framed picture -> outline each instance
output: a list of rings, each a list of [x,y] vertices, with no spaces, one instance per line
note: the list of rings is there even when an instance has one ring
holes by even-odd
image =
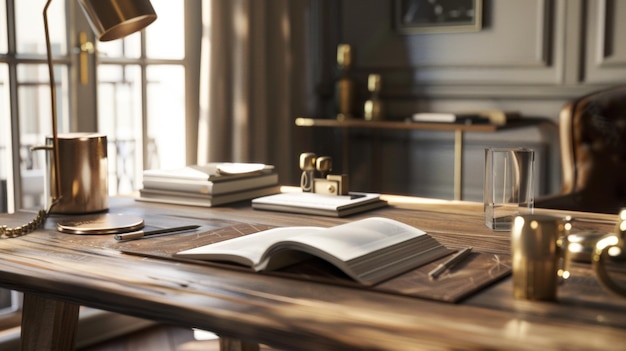
[[[394,8],[392,12],[394,16],[394,23],[397,31],[402,34],[432,33],[443,32],[472,32],[479,31],[482,27],[482,0],[394,0]]]

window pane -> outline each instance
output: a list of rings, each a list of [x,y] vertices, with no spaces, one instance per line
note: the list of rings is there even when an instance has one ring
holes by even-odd
[[[6,6],[6,1],[0,0],[0,53],[6,53],[8,49],[7,44],[8,39],[7,34],[7,29]]]
[[[108,145],[109,191],[111,195],[122,193],[129,193],[139,188],[142,167],[141,76],[140,66],[103,65],[99,65],[98,70],[99,81],[98,86],[98,130],[107,136]]]
[[[180,59],[184,58],[184,45],[185,41],[184,32],[184,1],[160,0],[152,0],[151,2],[158,16],[156,21],[146,28],[146,42],[147,56],[151,58],[174,59]]]
[[[51,102],[49,79],[47,65],[25,64],[20,64],[17,71],[18,75],[18,93],[20,137],[20,166],[22,177],[23,207],[27,208],[44,206],[43,192],[45,161],[45,151],[30,151],[30,147],[45,144],[45,138],[52,135]],[[58,127],[59,134],[68,131],[68,69],[64,66],[55,66],[56,92]]]
[[[27,64],[19,64],[17,68],[18,82],[18,89],[21,139],[22,143],[40,144],[44,142],[46,136],[51,135],[52,131],[51,112],[51,102],[50,79],[47,65]],[[55,64],[54,68],[56,84],[57,124],[59,133],[68,131],[69,120],[68,113],[69,98],[68,85],[68,72],[67,67]]]
[[[186,164],[185,141],[185,100],[184,67],[166,65],[160,66],[152,65],[147,68],[147,82],[148,130],[149,142],[153,141],[160,160],[159,164],[149,164],[149,168],[173,168],[182,167]]]
[[[9,90],[8,69],[7,65],[0,64],[0,213],[8,211],[8,205],[13,202],[8,200],[9,191],[9,187],[7,183],[12,172],[11,153],[11,130],[9,100]]]
[[[140,33],[135,33],[120,40],[116,40],[105,42],[96,41],[97,51],[99,56],[110,57],[139,58],[141,53],[141,38]]]
[[[39,0],[21,0],[14,1],[16,10],[16,18],[21,19],[16,22],[16,31],[17,49],[18,53],[42,54],[46,55],[45,35],[42,15],[45,1]],[[67,48],[65,41],[66,35],[66,21],[64,9],[65,5],[65,1],[53,1],[48,9],[48,18],[50,30],[51,46],[53,54],[66,54]]]

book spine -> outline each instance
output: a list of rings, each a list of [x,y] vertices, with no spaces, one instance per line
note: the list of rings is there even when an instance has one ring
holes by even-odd
[[[140,191],[140,196],[135,199],[139,201],[156,202],[172,204],[185,205],[208,207],[216,206],[235,202],[252,199],[260,196],[264,196],[280,192],[280,187],[277,185],[273,186],[265,187],[238,192],[226,194],[219,196],[213,196],[204,198],[192,197],[188,197],[183,194],[176,195],[172,194],[153,194]]]
[[[164,190],[186,192],[192,193],[211,194],[212,190],[213,183],[205,181],[198,181],[180,180],[148,179],[143,179],[143,189]]]

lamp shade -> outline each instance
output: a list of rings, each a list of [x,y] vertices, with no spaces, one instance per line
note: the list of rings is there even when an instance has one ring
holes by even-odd
[[[118,39],[140,30],[144,28],[156,20],[157,16],[149,0],[78,0],[89,21],[93,30],[100,41],[108,41]]]

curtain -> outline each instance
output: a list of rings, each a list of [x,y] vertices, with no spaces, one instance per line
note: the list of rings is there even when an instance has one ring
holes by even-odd
[[[292,5],[289,0],[204,0],[203,5],[203,32],[200,75],[200,109],[198,121],[198,163],[215,162],[262,162],[276,165],[281,178],[291,178],[291,173],[296,162],[292,142],[294,120],[299,109],[297,105],[304,106],[307,98],[294,91],[294,58],[303,55],[302,49],[295,53],[294,47],[303,48],[301,37],[295,47],[293,32],[304,33],[301,28],[294,31],[292,14],[295,10],[301,17],[306,11],[306,6]]]

